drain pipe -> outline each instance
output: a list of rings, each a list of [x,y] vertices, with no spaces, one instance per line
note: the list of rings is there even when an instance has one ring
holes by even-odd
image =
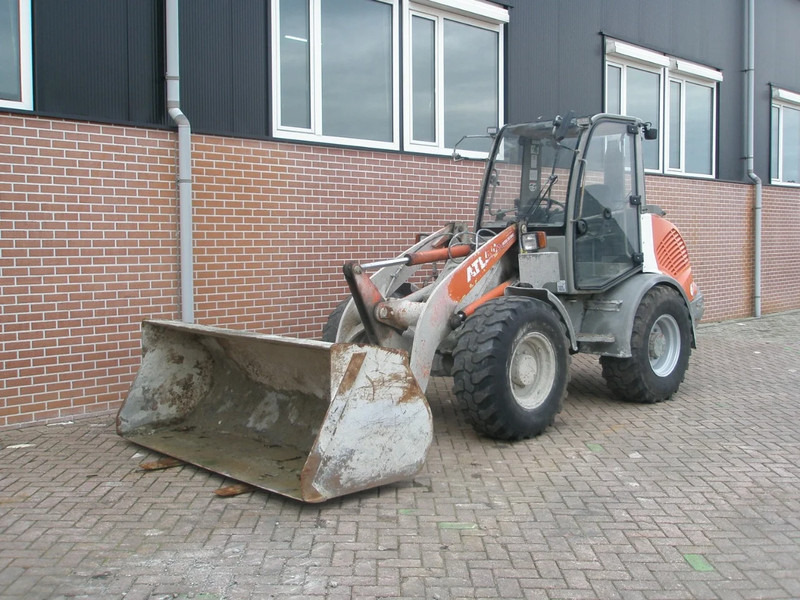
[[[193,246],[191,148],[191,128],[189,120],[180,109],[179,50],[179,35],[178,0],[166,0],[166,58],[167,106],[169,115],[178,127],[178,175],[179,211],[180,274],[181,296],[181,319],[187,323],[194,323],[193,254]]]
[[[762,181],[754,170],[754,138],[755,54],[755,0],[745,0],[746,20],[746,85],[747,89],[746,98],[746,160],[747,176],[755,185],[754,228],[754,316],[758,318],[761,314],[761,252],[762,230]]]

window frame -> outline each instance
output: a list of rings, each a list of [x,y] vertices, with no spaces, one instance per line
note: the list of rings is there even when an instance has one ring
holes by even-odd
[[[781,88],[773,86],[771,95],[770,112],[770,184],[791,187],[800,187],[800,182],[783,181],[784,171],[784,126],[785,110],[793,110],[800,113],[800,94]],[[773,131],[774,121],[773,112],[774,108],[778,110],[778,117],[777,126],[778,140],[773,140]],[[777,155],[777,178],[772,171],[772,162],[775,151]],[[773,143],[777,141],[777,148]]]
[[[390,6],[392,10],[392,37],[391,41],[392,61],[391,127],[392,139],[388,141],[326,135],[322,133],[322,58],[321,37],[322,33],[321,12],[321,0],[308,0],[309,13],[310,89],[310,129],[281,125],[280,39],[280,1],[276,0],[271,3],[271,56],[272,78],[271,84],[272,98],[271,103],[272,133],[275,138],[302,141],[319,142],[340,145],[392,150],[398,150],[400,146],[400,67],[399,0],[371,0],[376,2]]]
[[[631,68],[659,75],[659,88],[658,92],[659,102],[658,121],[652,125],[660,131],[663,131],[665,119],[665,109],[664,105],[665,97],[665,76],[664,67],[656,65],[649,61],[626,60],[615,57],[609,60],[607,52],[604,69],[604,81],[607,80],[608,66],[620,68],[620,88],[619,93],[620,113],[625,115],[627,108],[627,87],[628,69]],[[658,173],[663,172],[664,162],[664,145],[662,140],[657,143],[658,153],[658,166],[654,168],[645,167],[645,172]],[[608,89],[607,84],[604,93],[604,110],[608,110]]]
[[[634,68],[660,74],[659,107],[658,123],[654,124],[662,133],[658,139],[658,168],[645,168],[645,172],[711,179],[717,178],[718,134],[719,120],[718,107],[719,85],[723,80],[723,73],[717,69],[650,50],[611,38],[605,38],[604,69],[604,109],[608,110],[609,101],[608,70],[609,66],[620,68],[620,108],[623,115],[627,109],[626,95],[627,69]],[[711,113],[712,117],[711,146],[711,174],[686,171],[686,97],[687,83],[711,89]],[[671,83],[680,83],[681,94],[678,117],[680,130],[679,167],[671,167],[670,160],[671,125],[673,121]]]
[[[718,124],[717,105],[717,87],[716,82],[696,77],[688,77],[675,70],[670,72],[665,92],[665,116],[663,141],[665,158],[664,165],[664,173],[712,179],[716,176]],[[688,84],[700,86],[711,90],[711,111],[712,121],[711,144],[711,173],[699,173],[686,170],[686,101]],[[679,167],[670,167],[669,152],[671,141],[672,106],[671,87],[672,83],[679,83],[681,88],[680,109],[680,132]]]
[[[18,24],[19,32],[20,100],[10,100],[0,98],[0,109],[11,109],[29,111],[33,111],[33,78],[32,55],[32,33],[31,0],[17,0],[18,4],[19,20]]]
[[[403,151],[440,155],[451,155],[454,149],[445,145],[444,98],[444,24],[446,20],[491,31],[497,35],[497,123],[492,125],[498,127],[505,122],[505,26],[509,19],[507,9],[474,0],[414,0],[404,3],[403,10]],[[413,97],[414,85],[412,73],[412,22],[414,17],[423,18],[434,22],[434,91],[435,95],[434,114],[435,142],[416,141],[413,136]],[[488,148],[485,152],[459,149],[459,154],[464,157],[480,159],[488,156]],[[486,132],[477,131],[472,133],[481,134]]]

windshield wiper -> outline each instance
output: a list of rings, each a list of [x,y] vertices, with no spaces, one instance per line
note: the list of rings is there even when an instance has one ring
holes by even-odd
[[[527,222],[535,210],[549,194],[552,187],[558,179],[558,176],[555,172],[555,161],[554,163],[553,170],[549,176],[547,181],[544,186],[542,186],[523,216],[522,221]]]

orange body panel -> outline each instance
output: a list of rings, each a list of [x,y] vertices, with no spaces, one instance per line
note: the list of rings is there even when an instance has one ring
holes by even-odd
[[[694,299],[698,291],[693,279],[692,270],[686,244],[678,230],[671,222],[659,216],[654,215],[652,219],[653,238],[656,262],[660,271],[675,278],[684,290],[690,301]]]
[[[458,268],[448,285],[448,295],[452,300],[457,302],[464,298],[480,279],[500,260],[516,241],[516,226],[512,225],[493,238],[466,259],[465,263]]]
[[[489,300],[503,296],[505,289],[511,285],[511,281],[506,281],[485,294],[481,297],[464,308],[461,312],[467,317],[471,316],[479,306]]]

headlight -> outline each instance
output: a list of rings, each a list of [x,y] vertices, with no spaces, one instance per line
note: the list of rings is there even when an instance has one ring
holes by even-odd
[[[546,233],[537,230],[536,232],[526,233],[521,236],[521,247],[523,252],[533,252],[546,247],[547,243]]]

